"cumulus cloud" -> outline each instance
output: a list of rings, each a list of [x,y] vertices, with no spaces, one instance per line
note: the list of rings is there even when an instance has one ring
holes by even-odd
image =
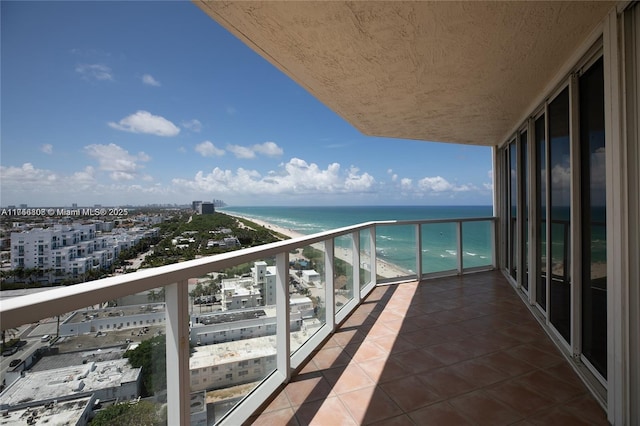
[[[289,162],[282,164],[279,170],[269,172],[264,175],[255,170],[240,168],[235,171],[216,168],[209,173],[197,172],[193,179],[175,179],[171,182],[179,190],[199,193],[212,192],[219,194],[268,195],[341,194],[363,192],[370,192],[375,184],[375,179],[367,173],[362,173],[355,167],[349,168],[346,172],[342,172],[339,163],[333,163],[323,169],[314,163],[308,163],[304,160],[297,158],[292,158]]]
[[[251,159],[256,158],[257,154],[261,154],[270,157],[275,157],[283,155],[283,150],[274,142],[269,141],[262,144],[256,144],[249,147],[245,146],[228,144],[226,148],[238,158],[243,159]]]
[[[37,198],[40,202],[40,197],[49,196],[59,196],[63,193],[67,193],[77,191],[85,191],[91,189],[95,184],[94,169],[88,165],[84,170],[68,175],[64,175],[50,170],[37,168],[31,163],[25,163],[18,167],[12,166],[6,167],[0,165],[0,180],[2,183],[3,198],[10,199],[17,197],[31,199]]]
[[[216,147],[211,141],[205,141],[195,146],[195,151],[199,153],[205,157],[210,157],[221,156],[225,154],[225,151]]]
[[[76,66],[75,71],[80,74],[82,78],[86,80],[109,81],[113,81],[113,74],[111,69],[107,66],[103,64],[80,64]]]
[[[372,187],[375,182],[375,178],[367,173],[360,174],[358,168],[353,166],[348,170],[348,175],[345,181],[345,189],[348,191],[362,192],[366,192]]]
[[[157,86],[155,87],[161,86],[161,83],[152,76],[153,75],[148,74],[144,74],[141,78],[143,83],[146,85],[153,86]]]
[[[113,143],[108,145],[93,144],[85,147],[85,152],[91,157],[98,161],[100,170],[110,172],[110,178],[115,181],[130,180],[134,179],[138,170],[144,167],[138,162],[146,162],[150,160],[149,156],[143,152],[133,155],[126,150]]]
[[[279,156],[283,154],[283,149],[274,142],[269,141],[262,144],[257,144],[252,147],[255,152],[271,157],[275,157]]]
[[[135,133],[140,133],[151,134],[159,136],[171,137],[179,134],[180,129],[170,121],[163,117],[154,115],[146,111],[141,110],[122,119],[118,123],[112,122],[108,122],[109,126],[115,129]]]
[[[40,148],[41,152],[48,154],[52,154],[53,152],[53,145],[49,144],[43,144]]]
[[[419,180],[417,184],[419,189],[424,192],[429,193],[461,192],[465,192],[470,191],[476,188],[472,185],[462,184],[464,185],[458,185],[451,183],[444,178],[440,176],[436,176],[434,177],[426,177]]]
[[[400,185],[403,191],[410,190],[412,187],[412,179],[408,178],[402,178],[400,181]],[[397,175],[393,175],[396,176],[397,178]]]
[[[202,128],[202,124],[199,120],[195,119],[191,119],[193,120],[184,121],[182,122],[182,126],[187,129],[191,131],[196,133],[200,132]]]
[[[256,157],[255,151],[250,148],[238,145],[228,144],[226,149],[232,153],[238,158],[243,159],[251,159]]]

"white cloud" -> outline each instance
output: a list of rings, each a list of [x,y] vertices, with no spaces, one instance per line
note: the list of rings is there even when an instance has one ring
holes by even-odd
[[[410,190],[412,187],[412,179],[408,178],[404,178],[400,180],[400,185],[403,191]],[[395,175],[393,176],[397,177],[397,175]]]
[[[157,86],[161,86],[161,83],[154,78],[154,77],[149,74],[144,74],[141,78],[143,83],[146,85],[154,86],[159,87]]]
[[[179,135],[180,129],[171,122],[163,117],[154,115],[146,111],[141,110],[124,118],[117,123],[109,122],[109,126],[115,129],[135,133],[143,133],[169,137]]]
[[[100,170],[110,172],[110,178],[115,181],[130,180],[134,179],[139,169],[143,167],[138,162],[146,162],[150,160],[149,156],[142,151],[136,155],[132,155],[126,150],[113,143],[108,145],[93,144],[85,147],[85,152],[91,157],[98,161]]]
[[[0,180],[2,187],[3,199],[9,201],[6,203],[15,203],[7,200],[21,200],[30,204],[36,205],[60,205],[64,204],[63,198],[65,198],[70,194],[80,193],[93,190],[95,186],[94,169],[89,166],[83,170],[69,175],[65,175],[49,170],[36,168],[32,163],[25,163],[19,167],[8,166],[10,167],[0,166]]]
[[[234,154],[237,158],[246,159],[251,159],[256,157],[255,151],[250,148],[238,145],[233,145],[229,144],[231,145],[227,145],[226,149]]]
[[[444,178],[440,176],[433,177],[426,177],[419,180],[417,185],[419,189],[425,192],[430,193],[460,192],[466,192],[474,190],[475,186],[468,184],[458,185],[451,183]]]
[[[269,141],[262,144],[256,144],[249,147],[238,145],[234,145],[230,144],[226,147],[228,151],[232,152],[237,158],[244,159],[251,159],[256,158],[257,154],[261,154],[270,157],[277,157],[283,155],[283,150],[274,142]]]
[[[235,115],[237,113],[237,109],[235,107],[231,106],[227,106],[226,109],[227,114],[230,115]]]
[[[370,192],[375,184],[375,179],[367,173],[361,173],[356,167],[351,167],[346,173],[342,172],[339,163],[333,163],[322,169],[316,164],[307,162],[298,158],[293,158],[287,163],[282,164],[280,170],[270,171],[264,175],[255,170],[249,170],[240,168],[235,171],[216,168],[207,174],[201,171],[197,172],[193,179],[172,179],[177,192],[212,193],[223,195],[227,194],[251,196],[256,195],[279,195],[283,196],[302,195],[342,194]]]
[[[48,154],[52,154],[53,152],[53,145],[49,144],[43,144],[40,148],[41,152]]]
[[[375,182],[375,178],[367,173],[359,174],[359,169],[352,166],[349,170],[348,175],[345,181],[345,189],[348,191],[362,192],[366,192],[370,190]]]
[[[182,122],[182,126],[187,129],[193,132],[198,133],[200,132],[202,128],[202,124],[199,120],[195,119],[190,120]]]
[[[204,157],[210,157],[221,156],[225,154],[225,151],[216,147],[211,141],[205,141],[195,146],[195,151],[199,153]]]
[[[257,144],[252,147],[254,151],[267,156],[271,157],[275,157],[279,156],[283,154],[283,149],[274,142],[269,141],[262,144]]]
[[[83,79],[89,80],[108,81],[112,81],[113,77],[112,70],[108,66],[101,64],[80,64],[76,66],[75,71],[81,75]]]

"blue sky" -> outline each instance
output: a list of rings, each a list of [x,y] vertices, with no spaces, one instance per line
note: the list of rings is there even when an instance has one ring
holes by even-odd
[[[1,2],[1,108],[0,205],[25,204],[30,206],[113,205],[168,203],[189,203],[193,200],[223,199],[228,205],[440,205],[491,204],[491,148],[365,136],[230,34],[190,2]]]

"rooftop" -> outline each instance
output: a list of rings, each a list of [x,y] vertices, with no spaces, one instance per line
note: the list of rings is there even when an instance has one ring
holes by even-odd
[[[56,399],[69,399],[71,395],[80,394],[84,395],[102,389],[121,386],[122,384],[137,381],[141,368],[131,368],[127,359],[121,359],[102,362],[93,362],[83,365],[71,366],[63,368],[28,373],[23,377],[15,381],[4,390],[0,399],[0,407],[15,406],[32,401],[46,401]]]

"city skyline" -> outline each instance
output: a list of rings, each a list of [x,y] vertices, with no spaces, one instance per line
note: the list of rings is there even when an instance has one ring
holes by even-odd
[[[190,2],[2,2],[2,77],[1,206],[26,204],[31,206],[183,204],[196,200],[223,199],[229,206],[276,205],[492,205],[491,148],[365,136],[226,31]]]

